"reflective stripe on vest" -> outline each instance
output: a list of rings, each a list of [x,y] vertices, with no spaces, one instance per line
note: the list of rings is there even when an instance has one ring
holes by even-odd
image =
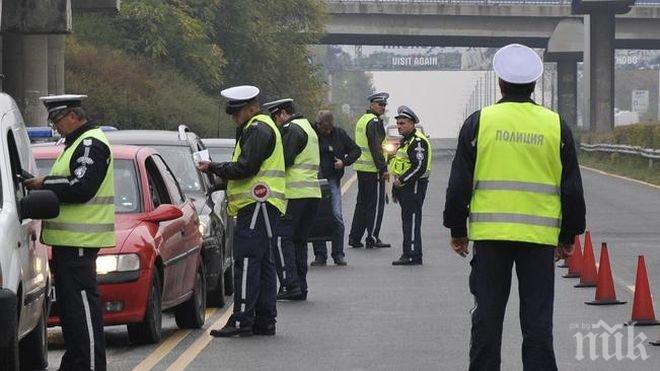
[[[358,121],[356,124],[355,135],[356,144],[361,148],[361,154],[357,161],[353,165],[354,170],[357,171],[377,173],[378,169],[375,165],[373,157],[370,150],[366,131],[368,123],[378,117],[372,113],[365,113]],[[382,145],[386,144],[386,139],[384,137]]]
[[[115,233],[114,229],[115,217],[114,192],[114,161],[111,154],[110,162],[104,179],[94,197],[87,202],[78,204],[60,203],[60,214],[56,219],[42,221],[42,242],[48,245],[93,248],[111,247],[115,245]],[[91,129],[82,134],[74,143],[62,152],[53,165],[50,175],[67,177],[71,176],[70,165],[74,153],[80,145],[88,145],[85,140],[96,139],[104,143],[110,148],[106,137],[100,129]]]
[[[286,169],[286,193],[287,199],[316,198],[321,198],[321,192],[318,180],[318,173],[320,158],[318,139],[317,134],[307,119],[299,118],[291,121],[288,125],[296,125],[302,129],[307,135],[307,141],[306,145],[303,149],[296,157],[293,164]]]
[[[424,178],[429,178],[432,168],[432,148],[430,143],[424,134],[416,130],[414,136],[412,136],[398,148],[394,158],[388,163],[388,171],[394,176],[399,177],[406,173],[412,166],[408,153],[408,149],[414,138],[418,138],[426,142],[429,153],[428,154],[427,168],[425,172],[421,177]]]
[[[228,180],[227,189],[228,206],[227,211],[230,216],[236,216],[239,210],[256,202],[252,194],[252,189],[257,185],[264,185],[268,187],[270,192],[269,196],[266,201],[274,206],[283,214],[286,210],[285,187],[285,173],[284,158],[281,135],[279,130],[270,117],[264,114],[258,114],[251,118],[242,130],[247,131],[255,122],[260,122],[268,126],[273,132],[275,136],[275,146],[272,153],[262,163],[259,172],[254,176],[246,179],[236,180]],[[232,162],[236,162],[240,156],[241,152],[240,140],[236,142],[232,158]]]
[[[556,246],[561,226],[561,210],[560,189],[562,168],[560,155],[561,141],[561,128],[559,116],[546,108],[530,103],[507,102],[487,107],[481,110],[477,140],[477,156],[474,175],[474,189],[470,207],[469,239],[474,240],[492,240],[515,241]]]

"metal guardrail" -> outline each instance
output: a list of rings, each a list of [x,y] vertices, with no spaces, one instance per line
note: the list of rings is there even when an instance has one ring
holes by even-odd
[[[616,144],[603,144],[605,143],[594,144],[580,143],[580,148],[587,152],[616,153],[640,156],[649,160],[649,169],[653,168],[654,160],[660,160],[660,150],[650,149],[637,146],[622,145]]]

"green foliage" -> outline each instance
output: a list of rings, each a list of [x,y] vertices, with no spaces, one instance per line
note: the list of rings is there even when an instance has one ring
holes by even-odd
[[[660,123],[656,122],[652,122],[616,127],[611,133],[584,133],[580,136],[582,141],[588,143],[602,143],[621,144],[639,146],[646,148],[660,149]]]
[[[83,92],[90,97],[84,104],[91,116],[103,124],[112,125],[122,129],[159,129],[174,130],[180,124],[187,124],[201,136],[218,136],[218,119],[221,113],[216,98],[206,95],[195,83],[190,81],[174,68],[153,61],[146,58],[130,55],[123,51],[105,46],[98,46],[79,41],[71,35],[67,40],[66,73],[67,90],[73,92]],[[223,137],[232,137],[234,129],[232,125],[225,124],[221,126],[219,135]]]
[[[649,164],[648,160],[643,158],[616,154],[590,153],[581,151],[579,160],[581,165],[595,168],[604,171],[621,175],[655,184],[660,186],[660,164],[655,162],[653,168],[649,168]]]
[[[308,116],[313,116],[324,96],[323,87],[317,76],[318,70],[311,62],[310,53],[306,45],[315,43],[323,28],[324,11],[321,2],[310,0],[281,0],[269,1],[247,0],[222,0],[219,7],[216,22],[216,38],[222,47],[227,64],[225,70],[225,86],[244,84],[254,84],[262,90],[262,101],[290,97],[294,99],[299,110]]]

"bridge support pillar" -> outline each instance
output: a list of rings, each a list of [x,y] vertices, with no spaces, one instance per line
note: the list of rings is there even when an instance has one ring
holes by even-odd
[[[607,132],[612,130],[614,126],[614,49],[615,31],[614,14],[610,12],[594,12],[585,17],[585,22],[588,26],[585,35],[585,82],[588,93],[585,97],[585,104],[589,114],[589,130],[596,132]]]
[[[3,38],[3,60],[5,79],[4,90],[14,98],[23,115],[26,125],[46,125],[47,113],[39,97],[48,94],[48,35],[40,35],[6,34]]]
[[[48,90],[49,94],[55,95],[64,94],[65,92],[64,83],[65,65],[64,67],[65,57],[65,45],[66,35],[48,35]]]
[[[558,108],[559,113],[566,123],[570,126],[573,131],[577,131],[577,61],[574,59],[565,59],[557,61],[557,76]]]

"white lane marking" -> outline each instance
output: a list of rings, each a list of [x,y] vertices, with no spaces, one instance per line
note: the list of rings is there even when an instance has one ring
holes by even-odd
[[[624,180],[636,183],[660,190],[660,186],[654,184],[631,178],[615,174],[610,173],[600,170],[582,165],[580,165],[581,168],[598,173],[602,175],[604,175]]]

